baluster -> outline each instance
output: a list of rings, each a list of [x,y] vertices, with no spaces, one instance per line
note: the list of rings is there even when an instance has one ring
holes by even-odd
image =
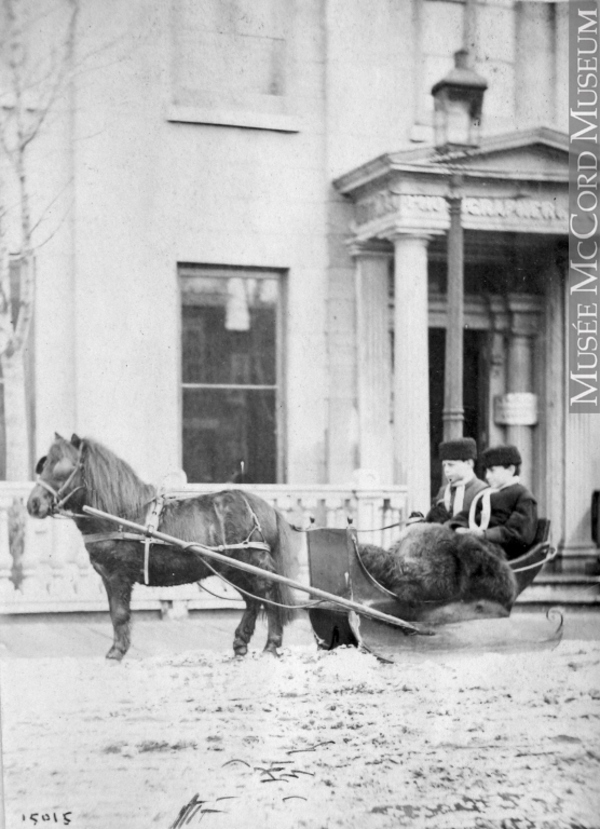
[[[318,511],[318,499],[311,493],[303,492],[301,496],[298,499],[298,518],[296,523],[300,526],[306,529],[317,524],[316,520]]]
[[[324,510],[324,525],[327,527],[343,527],[347,526],[347,519],[348,515],[343,508],[344,504],[340,501],[340,497],[338,493],[327,493],[322,500],[322,507]],[[343,512],[343,516],[339,515]],[[342,516],[342,521],[339,520]]]
[[[19,589],[25,599],[38,600],[48,599],[48,582],[47,573],[50,556],[51,542],[50,521],[43,521],[27,518],[25,524],[25,539],[22,560],[22,579]]]
[[[52,543],[49,553],[50,573],[48,590],[51,596],[56,599],[70,600],[75,596],[74,582],[69,577],[69,555],[71,551],[71,539],[68,533],[67,520],[55,519],[52,526]]]
[[[375,531],[379,524],[374,505],[373,497],[368,493],[356,491],[356,527],[361,530],[360,537],[361,543],[379,543],[379,534]]]
[[[93,568],[90,562],[89,556],[82,539],[75,527],[73,526],[69,527],[72,532],[71,540],[72,548],[72,558],[76,568],[76,592],[78,599],[94,601],[102,600],[106,603],[106,594],[102,580]]]
[[[11,554],[10,547],[8,512],[12,502],[12,498],[2,498],[0,501],[0,600],[3,606],[6,605],[7,609],[16,597],[14,585],[12,578],[13,558]]]

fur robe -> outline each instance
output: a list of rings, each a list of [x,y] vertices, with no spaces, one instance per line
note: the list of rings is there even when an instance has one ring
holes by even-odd
[[[486,599],[498,603],[509,611],[517,595],[516,580],[502,549],[493,544],[483,544],[472,536],[458,534],[443,525],[422,523],[409,526],[390,550],[386,551],[374,545],[360,545],[359,550],[364,565],[377,581],[397,596],[400,601],[413,605],[459,601],[475,601]]]

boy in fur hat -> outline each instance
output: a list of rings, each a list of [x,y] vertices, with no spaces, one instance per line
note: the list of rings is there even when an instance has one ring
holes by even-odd
[[[487,484],[475,476],[474,463],[477,457],[477,448],[475,439],[468,437],[439,443],[439,457],[442,462],[443,472],[448,483],[440,489],[425,520],[431,523],[444,523],[464,510],[468,511],[473,500],[477,493],[487,488]]]
[[[464,509],[447,523],[460,534],[468,533],[484,542],[499,545],[504,551],[509,560],[517,557],[524,553],[533,543],[537,528],[537,503],[531,492],[519,482],[521,459],[520,453],[515,446],[508,445],[488,448],[482,455],[482,460],[486,470],[486,478],[490,488],[479,492],[472,501],[469,509]]]

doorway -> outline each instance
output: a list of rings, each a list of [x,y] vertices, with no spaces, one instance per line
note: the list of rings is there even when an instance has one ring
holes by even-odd
[[[463,344],[463,396],[464,418],[463,435],[475,438],[479,452],[487,442],[487,430],[488,414],[487,409],[489,374],[487,354],[488,348],[488,332],[465,329]],[[437,493],[442,483],[442,467],[438,455],[438,447],[443,438],[444,379],[445,369],[445,328],[429,328],[429,351],[430,435],[430,458],[431,492],[433,496]]]

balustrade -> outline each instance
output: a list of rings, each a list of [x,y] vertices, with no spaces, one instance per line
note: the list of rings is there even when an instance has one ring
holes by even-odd
[[[38,520],[29,517],[24,506],[33,484],[0,482],[0,614],[13,614],[107,610],[107,599],[101,579],[92,568],[80,535],[72,521],[61,518]],[[406,488],[400,487],[374,489],[328,486],[252,485],[237,487],[258,495],[277,508],[293,526],[304,529],[314,526],[347,527],[349,519],[358,531],[361,542],[389,547],[399,531],[397,527],[383,529],[406,519]],[[232,599],[239,599],[239,594],[215,577],[202,583],[214,596],[195,584],[164,588],[152,588],[135,585],[131,608],[139,610],[159,610],[170,616],[183,615],[189,610],[230,607]],[[300,532],[301,548],[298,556],[296,580],[308,584],[308,565],[305,534]],[[212,485],[189,484],[168,493],[181,498],[215,491]],[[297,591],[298,598],[305,601],[306,595]]]

